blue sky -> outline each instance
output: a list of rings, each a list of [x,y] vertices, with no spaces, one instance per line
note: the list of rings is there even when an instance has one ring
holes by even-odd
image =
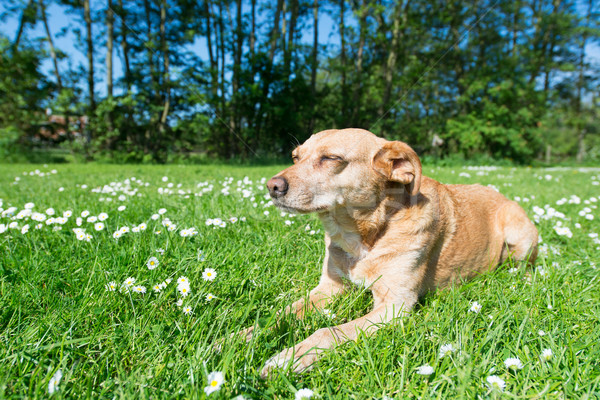
[[[67,14],[64,7],[53,4],[48,9],[49,26],[54,37],[55,47],[68,54],[73,67],[86,64],[86,58],[84,53],[76,47],[76,36],[71,29],[75,27],[80,27],[80,19],[78,15]],[[319,16],[319,45],[337,45],[339,38],[337,34],[337,22],[333,21],[329,13],[321,12]],[[97,54],[96,59],[96,79],[97,93],[102,96],[106,94],[105,77],[104,54]],[[0,32],[13,40],[16,34],[18,20],[16,14],[6,17],[0,26]],[[208,59],[206,40],[197,40],[190,48],[203,59]],[[586,49],[586,55],[596,63],[600,63],[600,46],[591,43]],[[45,33],[40,23],[33,29],[29,27],[25,35],[29,38],[34,37],[45,38]],[[311,45],[313,33],[311,23],[307,23],[301,41]],[[120,57],[118,53],[114,60],[114,72],[116,80],[123,75]],[[51,60],[47,59],[43,65],[43,71],[52,79],[53,69]],[[101,11],[106,5],[105,1],[97,1],[91,0],[92,10]],[[63,71],[69,66],[64,60],[59,68]],[[5,6],[0,2],[0,16],[6,11]],[[63,29],[67,34],[57,36]],[[81,82],[83,87],[86,82]]]

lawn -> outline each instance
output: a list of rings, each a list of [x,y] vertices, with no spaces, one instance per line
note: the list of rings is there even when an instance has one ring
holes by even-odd
[[[330,352],[311,371],[300,375],[282,371],[265,381],[258,376],[266,359],[321,328],[351,320],[366,313],[371,305],[369,292],[358,288],[336,298],[326,313],[312,312],[303,320],[288,316],[275,327],[273,315],[317,285],[324,251],[322,226],[314,215],[283,215],[269,203],[263,183],[282,167],[181,166],[125,166],[93,165],[1,165],[0,187],[0,398],[204,398],[209,373],[222,372],[224,381],[208,398],[293,399],[302,387],[314,391],[314,398],[365,399],[380,398],[600,398],[600,239],[600,170],[508,168],[423,167],[425,174],[445,183],[480,183],[493,186],[508,197],[519,201],[538,227],[543,242],[536,267],[528,269],[507,263],[492,273],[424,297],[411,316],[381,329],[374,337],[361,337]],[[214,343],[251,324],[259,327],[258,334],[248,345],[237,339],[226,339],[218,352]]]

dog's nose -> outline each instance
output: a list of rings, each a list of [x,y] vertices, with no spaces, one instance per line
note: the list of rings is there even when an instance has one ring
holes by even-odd
[[[284,196],[288,190],[288,183],[286,179],[282,177],[277,176],[270,179],[267,183],[267,187],[272,197],[276,198]]]

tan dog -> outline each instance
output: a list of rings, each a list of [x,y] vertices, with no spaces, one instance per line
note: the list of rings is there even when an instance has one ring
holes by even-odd
[[[325,130],[314,135],[293,151],[294,165],[277,174],[267,184],[273,202],[284,211],[302,213],[317,212],[325,229],[326,254],[319,284],[310,293],[308,305],[304,300],[297,301],[285,310],[301,317],[307,307],[322,308],[331,297],[343,291],[349,281],[369,288],[374,296],[374,309],[361,318],[335,327],[320,329],[296,346],[285,350],[268,361],[261,374],[266,377],[273,368],[291,367],[293,371],[300,372],[311,367],[322,351],[348,340],[356,339],[360,331],[371,333],[379,328],[379,324],[388,322],[412,309],[419,297],[430,291],[490,270],[510,257],[515,260],[533,263],[537,255],[538,231],[519,205],[490,188],[477,185],[444,185],[421,174],[421,164],[417,155],[407,144],[397,141],[387,141],[367,131],[358,129]],[[244,332],[248,339],[253,334],[250,329]]]

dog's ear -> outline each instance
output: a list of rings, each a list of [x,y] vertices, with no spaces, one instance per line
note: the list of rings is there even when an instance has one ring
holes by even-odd
[[[411,196],[416,196],[419,192],[421,181],[422,169],[420,159],[414,150],[405,143],[398,141],[389,141],[375,154],[372,163],[374,170],[387,178],[388,180],[401,183],[405,185],[408,192]]]

